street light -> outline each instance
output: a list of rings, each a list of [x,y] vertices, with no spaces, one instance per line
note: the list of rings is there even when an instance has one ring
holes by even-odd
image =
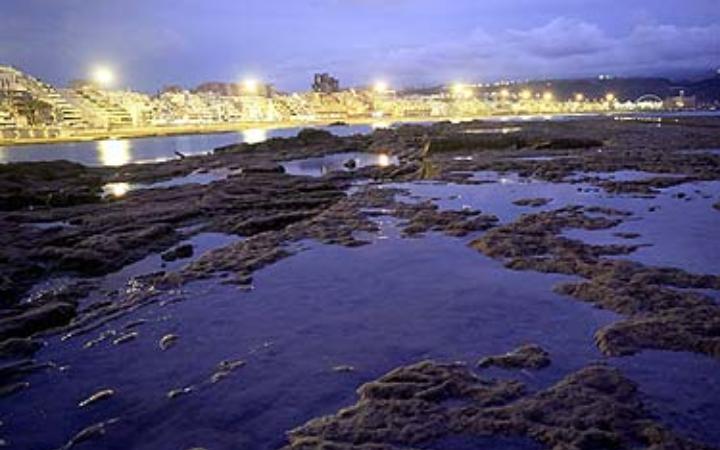
[[[520,98],[523,100],[529,100],[531,99],[533,94],[532,91],[528,90],[522,90],[520,94]]]
[[[387,82],[382,80],[379,80],[374,83],[373,89],[375,93],[379,94],[383,94],[388,92],[389,88],[389,86]]]
[[[575,94],[575,101],[579,103],[584,101],[585,97],[584,94],[580,93],[576,93],[578,94]]]
[[[553,93],[548,91],[543,94],[543,100],[547,102],[549,102],[553,101],[554,97],[554,95]]]
[[[472,96],[471,89],[467,85],[457,82],[459,83],[454,83],[451,87],[452,94],[456,97],[468,98]]]
[[[115,79],[115,75],[113,71],[109,67],[105,66],[97,66],[92,73],[92,77],[93,81],[102,87],[109,87],[114,83]]]
[[[259,83],[256,79],[248,78],[243,81],[243,89],[245,93],[250,94],[257,94],[259,90]]]
[[[605,98],[608,103],[612,103],[616,100],[616,96],[612,93],[608,93]]]

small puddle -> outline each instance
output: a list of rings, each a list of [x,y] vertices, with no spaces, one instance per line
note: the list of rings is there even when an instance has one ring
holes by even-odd
[[[398,157],[382,153],[349,152],[327,155],[322,157],[293,160],[281,162],[287,174],[298,176],[304,176],[319,177],[331,172],[342,171],[350,171],[364,167],[373,166],[385,167],[393,165],[397,165],[399,161]]]

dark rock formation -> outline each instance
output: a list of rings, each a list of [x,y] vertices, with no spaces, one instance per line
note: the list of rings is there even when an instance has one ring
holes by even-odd
[[[526,199],[520,199],[513,202],[514,205],[519,206],[539,207],[544,206],[551,202],[553,199],[545,198],[530,198]]]
[[[541,369],[546,367],[551,363],[549,353],[539,346],[534,344],[526,344],[508,353],[501,355],[488,356],[482,359],[478,362],[478,367],[483,368],[494,366],[506,369]]]
[[[162,254],[161,256],[163,260],[168,262],[175,261],[179,259],[184,259],[192,257],[194,253],[193,246],[190,244],[186,244],[174,248]]]

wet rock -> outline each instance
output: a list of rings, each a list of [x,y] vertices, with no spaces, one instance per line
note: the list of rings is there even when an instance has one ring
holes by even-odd
[[[469,437],[504,436],[528,437],[549,448],[562,449],[633,448],[637,447],[703,449],[704,445],[679,437],[655,421],[639,399],[636,386],[616,369],[599,365],[590,366],[568,376],[550,388],[533,394],[526,394],[521,383],[514,381],[485,380],[476,376],[466,366],[441,364],[429,361],[393,370],[376,381],[365,384],[358,389],[359,402],[332,415],[315,419],[288,433],[289,444],[283,449],[395,450],[401,448],[433,448],[433,443],[447,437],[461,435]]]
[[[243,174],[282,174],[286,172],[283,166],[278,164],[261,164],[243,168]]]
[[[0,340],[4,340],[16,337],[29,337],[38,332],[65,325],[71,321],[76,314],[77,305],[73,303],[61,302],[54,302],[34,307],[31,306],[25,309],[19,314],[2,319],[0,319]]]
[[[718,202],[714,204],[713,207],[714,208],[719,211],[720,211],[720,202]]]
[[[354,366],[350,365],[337,365],[331,369],[335,372],[342,373],[346,373],[353,372],[356,370]]]
[[[188,394],[192,392],[193,392],[194,388],[192,387],[186,387],[182,388],[170,390],[167,394],[168,399],[174,399]]]
[[[8,382],[0,384],[0,398],[12,395],[16,393],[24,390],[30,388],[30,383],[26,381],[21,381],[17,382]]]
[[[244,366],[246,363],[242,360],[226,360],[219,363],[216,369],[216,372],[211,376],[210,381],[213,384],[217,383],[228,376],[237,369]]]
[[[29,357],[39,350],[45,344],[41,341],[28,338],[11,338],[4,341],[0,342],[0,358],[6,358]]]
[[[159,344],[160,349],[164,351],[175,345],[176,343],[179,338],[177,335],[171,334],[167,334],[160,339]]]
[[[548,352],[538,345],[530,344],[526,344],[506,354],[486,357],[482,359],[478,362],[478,367],[483,368],[494,366],[506,369],[541,369],[547,367],[550,363],[550,357]]]
[[[333,134],[327,131],[319,129],[311,128],[303,128],[298,134],[297,138],[301,141],[307,143],[318,142],[323,142],[335,140],[336,138]]]
[[[520,199],[513,202],[514,205],[519,206],[539,207],[544,206],[551,202],[553,199],[545,198],[529,198],[525,199]]]
[[[612,236],[620,237],[618,238],[630,240],[640,238],[642,234],[630,232],[617,232],[612,234],[614,235]]]
[[[454,134],[451,135],[436,137],[431,140],[427,153],[428,155],[432,155],[442,153],[466,153],[470,151],[497,150],[502,149],[517,149],[526,148],[531,145],[525,137],[517,135],[487,134]]]
[[[194,253],[193,246],[190,244],[186,244],[174,248],[162,254],[161,257],[163,261],[170,262],[175,261],[179,259],[184,259],[192,257]]]
[[[98,337],[90,340],[86,342],[83,346],[83,348],[88,349],[93,347],[117,335],[117,332],[114,330],[106,330],[101,333]]]
[[[111,389],[103,389],[93,394],[87,398],[83,400],[78,403],[78,407],[83,408],[91,405],[100,401],[108,399],[114,395],[115,391]]]
[[[600,147],[604,146],[604,142],[596,139],[572,138],[555,138],[555,139],[535,145],[534,149],[540,150],[573,149],[584,149]]]
[[[8,396],[30,387],[30,383],[23,380],[30,374],[37,371],[51,368],[54,366],[50,363],[38,363],[30,359],[25,359],[1,365],[0,366],[0,397],[4,396]]]
[[[603,181],[598,184],[609,193],[618,194],[625,194],[630,193],[651,195],[658,194],[661,189],[665,189],[694,181],[696,180],[690,177],[652,177],[647,179],[628,181]],[[686,194],[682,194],[679,198],[683,198]]]
[[[353,170],[356,168],[357,168],[357,162],[353,159],[348,159],[343,165],[346,169]]]
[[[121,335],[117,338],[113,340],[113,345],[118,345],[122,344],[127,343],[134,340],[139,336],[139,332],[132,332]]]
[[[90,169],[79,164],[66,161],[50,161],[46,162],[28,162],[3,164],[0,168],[0,211],[11,211],[31,207],[62,207],[88,203],[94,203],[100,201],[102,178],[100,171]]]
[[[148,322],[147,321],[146,319],[138,319],[127,323],[123,326],[123,329],[127,330],[136,328]]]
[[[495,215],[483,215],[478,211],[468,210],[454,211],[450,210],[440,211],[437,205],[427,202],[416,204],[395,204],[396,209],[393,215],[402,218],[406,218],[407,222],[403,224],[403,233],[408,236],[417,236],[427,232],[441,232],[450,236],[461,237],[477,231],[485,231],[495,226],[499,220]]]
[[[59,450],[69,450],[73,448],[77,445],[87,441],[99,438],[106,435],[108,426],[112,425],[118,422],[119,418],[113,418],[87,427],[79,432]]]

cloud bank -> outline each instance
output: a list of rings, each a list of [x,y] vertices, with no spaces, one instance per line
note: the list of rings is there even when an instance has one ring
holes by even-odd
[[[687,70],[714,70],[720,67],[720,25],[685,27],[674,25],[637,25],[624,35],[612,36],[593,23],[572,18],[559,17],[533,29],[510,29],[497,33],[490,33],[479,27],[464,38],[415,46],[401,47],[374,53],[368,58],[369,64],[349,58],[328,63],[334,71],[351,78],[358,73],[390,77],[398,83],[425,84],[457,79],[470,81],[506,78],[526,78],[592,76],[600,74],[627,75],[661,74]]]

